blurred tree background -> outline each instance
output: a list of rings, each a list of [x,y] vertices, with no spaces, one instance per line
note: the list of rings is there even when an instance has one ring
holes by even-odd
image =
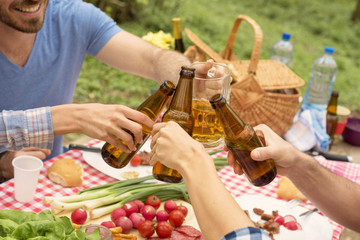
[[[141,37],[150,32],[157,32],[161,30],[172,34],[171,18],[176,17],[182,18],[182,26],[190,29],[215,51],[219,52],[224,48],[235,18],[242,13],[254,19],[263,29],[264,37],[260,59],[269,59],[271,46],[281,38],[282,32],[292,33],[291,41],[294,46],[294,58],[289,67],[307,83],[301,89],[303,96],[310,77],[313,61],[322,55],[325,46],[331,46],[335,48],[334,57],[338,65],[338,73],[334,87],[339,93],[339,104],[350,107],[353,112],[360,112],[360,58],[359,43],[360,37],[359,6],[360,0],[336,0],[332,1],[320,0],[315,1],[311,0],[260,0],[244,1],[230,0],[224,1],[217,0],[86,0],[102,9],[118,23],[125,30]],[[74,102],[82,103],[87,102],[116,103],[135,108],[150,94],[150,88],[158,85],[153,81],[131,75],[111,68],[91,57],[87,57],[82,70],[74,98]],[[253,33],[251,27],[244,22],[239,29],[235,46],[235,53],[239,59],[248,60],[252,49],[253,39]],[[187,48],[191,43],[183,33],[184,43]]]

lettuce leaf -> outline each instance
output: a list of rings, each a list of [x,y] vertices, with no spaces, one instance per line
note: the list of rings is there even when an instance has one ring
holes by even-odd
[[[50,210],[44,210],[38,214],[19,210],[12,210],[7,209],[3,210],[0,210],[0,240],[26,239],[37,240],[100,240],[100,235],[99,231],[95,231],[90,235],[86,237],[85,229],[79,230],[75,230],[69,218],[67,217],[57,217],[50,212]]]

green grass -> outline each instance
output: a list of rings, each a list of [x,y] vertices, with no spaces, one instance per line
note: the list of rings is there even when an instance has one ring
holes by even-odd
[[[141,37],[150,31],[155,32],[161,30],[172,33],[171,17],[181,17],[183,28],[189,28],[214,50],[218,52],[224,48],[234,20],[238,15],[243,14],[250,16],[262,27],[264,37],[260,59],[269,59],[270,50],[273,43],[281,38],[282,31],[292,33],[291,41],[295,49],[293,61],[289,67],[307,83],[301,89],[303,96],[310,77],[313,61],[322,55],[325,46],[331,46],[335,48],[334,56],[338,66],[338,73],[334,87],[339,93],[339,104],[346,105],[354,111],[360,111],[360,52],[359,48],[360,34],[360,22],[354,23],[350,21],[351,13],[355,8],[356,0],[336,0],[332,1],[318,0],[256,0],[248,1],[226,0],[184,0],[178,1],[164,0],[162,5],[158,6],[158,1],[143,1],[147,4],[138,12],[138,20],[131,22],[120,23],[121,28]],[[89,57],[85,61],[75,93],[74,102],[96,102],[124,104],[131,107],[137,107],[149,94],[151,86],[157,86],[156,82],[117,71]],[[235,53],[239,59],[248,60],[252,49],[253,39],[253,33],[251,28],[247,23],[242,23],[239,29],[235,49]],[[192,45],[184,33],[184,42],[186,46]]]

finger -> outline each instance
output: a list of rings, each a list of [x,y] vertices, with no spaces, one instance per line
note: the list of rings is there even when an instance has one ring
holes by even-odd
[[[130,153],[131,152],[133,151],[128,147],[130,146],[126,145],[125,141],[124,141],[120,138],[117,137],[113,135],[112,134],[108,140],[105,140],[117,148],[124,152]],[[136,148],[134,144],[135,149],[136,151]],[[131,138],[131,139],[133,138],[129,135]]]
[[[47,149],[32,147],[25,147],[27,148],[22,148],[21,151],[42,151],[44,154],[49,155],[51,152],[51,150]]]
[[[44,160],[46,158],[46,154],[44,152],[40,151],[20,151],[15,155],[19,156],[24,155],[33,156],[38,158],[42,160]]]
[[[253,160],[260,161],[266,160],[272,158],[274,155],[272,148],[268,147],[261,147],[257,148],[252,151],[251,152],[251,157]]]
[[[151,134],[154,135],[158,133],[161,128],[165,127],[167,123],[165,122],[160,122],[162,123],[158,123],[154,124]]]
[[[263,146],[267,146],[266,145],[265,137],[263,131],[258,129],[259,130],[255,130],[257,135]]]

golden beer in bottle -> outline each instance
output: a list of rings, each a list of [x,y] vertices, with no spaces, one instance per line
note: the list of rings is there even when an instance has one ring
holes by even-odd
[[[329,135],[331,143],[330,144],[330,149],[334,141],[334,138],[338,120],[337,113],[338,96],[338,92],[334,91],[333,91],[329,102],[327,108],[326,124],[327,134]]]
[[[162,118],[162,122],[172,121],[177,122],[191,137],[193,132],[194,119],[192,113],[192,102],[193,80],[195,72],[194,68],[182,66],[180,73],[180,78],[177,86],[172,100],[169,107]],[[182,181],[182,177],[180,173],[173,169],[167,167],[159,162],[157,162],[153,169],[153,174],[154,178],[165,182],[174,183],[178,183]]]
[[[268,184],[276,177],[277,171],[274,161],[270,159],[263,161],[254,161],[250,156],[251,151],[258,147],[263,146],[254,129],[243,121],[233,110],[227,103],[225,98],[220,94],[216,94],[209,100],[216,112],[220,122],[223,127],[225,135],[224,139],[227,147],[234,157],[236,161],[240,166],[246,176],[251,183],[256,186],[263,186]]]
[[[144,101],[137,109],[139,111],[147,115],[151,120],[155,121],[163,109],[165,105],[168,100],[172,95],[175,90],[175,85],[170,81],[165,81],[160,87],[157,91]],[[106,163],[112,167],[117,168],[121,168],[125,167],[138,151],[150,136],[151,130],[144,126],[143,126],[143,143],[136,143],[136,150],[129,153],[124,152],[116,147],[109,143],[105,143],[102,148],[101,153],[102,157]],[[131,132],[127,130],[128,133],[132,134]]]
[[[173,34],[175,42],[175,50],[180,52],[183,53],[185,52],[185,48],[183,42],[182,34],[181,19],[179,18],[173,18],[172,20],[173,30]]]

